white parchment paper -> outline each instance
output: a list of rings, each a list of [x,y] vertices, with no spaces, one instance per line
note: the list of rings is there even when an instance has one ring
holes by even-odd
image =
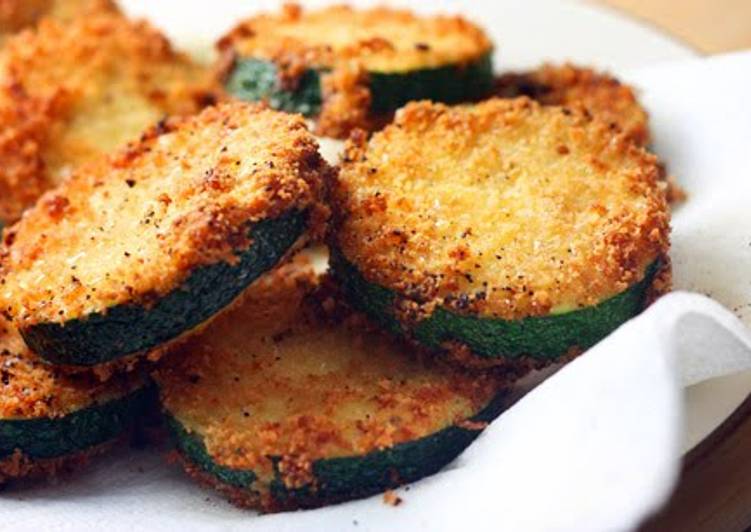
[[[454,464],[438,475],[398,491],[405,503],[397,507],[386,506],[380,496],[319,510],[260,517],[234,508],[218,497],[194,485],[177,467],[165,464],[157,449],[122,449],[61,485],[41,485],[3,493],[0,497],[1,527],[22,530],[291,530],[628,530],[665,502],[676,478],[685,442],[685,386],[751,368],[751,199],[751,56],[750,52],[623,73],[639,87],[652,116],[656,149],[689,192],[690,200],[674,212],[673,255],[677,292],[667,296],[540,385],[494,422]]]

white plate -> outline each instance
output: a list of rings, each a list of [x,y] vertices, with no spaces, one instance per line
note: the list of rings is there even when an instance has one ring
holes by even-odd
[[[457,12],[480,22],[487,30],[496,44],[496,68],[500,70],[532,67],[544,61],[559,62],[569,60],[580,64],[591,65],[617,73],[663,61],[686,59],[698,56],[697,52],[655,28],[623,16],[618,12],[588,3],[553,0],[507,0],[491,2],[474,2],[470,0],[435,0],[428,2],[410,2],[410,8],[426,12]],[[275,9],[280,2],[265,0],[246,2],[235,0],[193,0],[154,2],[147,0],[120,0],[130,14],[147,17],[168,32],[179,46],[205,56],[216,36],[232,26],[239,17],[264,9]],[[690,450],[720,425],[744,400],[751,391],[751,373],[713,380],[687,389],[687,418],[684,450]],[[399,5],[399,2],[377,2],[364,0],[351,2],[357,5],[380,3]],[[326,1],[310,1],[307,5],[325,5]]]

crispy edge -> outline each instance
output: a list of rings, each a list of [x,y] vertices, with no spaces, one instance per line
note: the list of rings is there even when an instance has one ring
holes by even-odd
[[[21,479],[38,480],[42,478],[56,477],[60,475],[67,475],[80,470],[87,466],[94,457],[104,454],[114,447],[124,437],[119,437],[114,439],[66,456],[40,459],[31,458],[18,449],[8,456],[0,461],[0,484],[2,484]]]

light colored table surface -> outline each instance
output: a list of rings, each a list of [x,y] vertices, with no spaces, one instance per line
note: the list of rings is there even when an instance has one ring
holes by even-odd
[[[645,527],[643,532],[682,531],[738,531],[751,529],[751,399],[717,432],[687,457],[679,484],[668,506]],[[659,28],[706,54],[751,48],[751,0],[601,0],[595,3],[605,4]]]
[[[751,48],[751,0],[598,0],[594,3],[606,4],[665,30],[704,53],[714,53],[747,48]]]

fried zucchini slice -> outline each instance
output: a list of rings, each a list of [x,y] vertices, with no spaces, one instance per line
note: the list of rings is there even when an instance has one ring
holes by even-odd
[[[3,303],[30,347],[49,362],[74,366],[91,366],[149,350],[191,331],[231,303],[245,288],[307,238],[321,231],[326,210],[318,204],[324,180],[331,170],[319,156],[316,143],[301,117],[269,110],[261,106],[238,102],[208,108],[197,116],[164,121],[117,154],[80,167],[67,182],[45,194],[19,222],[5,231],[0,282]]]
[[[142,131],[167,115],[196,113],[211,99],[214,85],[211,74],[171,48],[167,40],[156,30],[144,22],[132,22],[116,14],[97,12],[65,22],[44,19],[34,31],[26,31],[8,40],[0,53],[0,121],[4,125],[0,134],[0,221],[11,224],[46,190],[60,183],[76,166],[104,154],[137,137]]]
[[[68,23],[81,16],[96,12],[105,12],[118,13],[117,6],[110,0],[1,0],[0,5],[0,44],[10,35],[26,28],[32,27],[43,18],[50,18],[62,22]]]
[[[18,333],[8,321],[0,318],[0,482],[22,477],[52,475],[61,470],[68,470],[85,462],[88,457],[103,450],[124,434],[149,403],[153,394],[144,377],[138,371],[118,375],[104,382],[89,374],[66,375],[46,364],[28,349]]]
[[[480,28],[458,16],[418,16],[408,11],[382,7],[358,10],[345,6],[337,6],[306,12],[296,5],[288,5],[278,14],[263,14],[245,21],[220,40],[218,46],[223,57],[222,75],[229,93],[246,100],[265,100],[276,108],[317,118],[318,134],[344,139],[353,128],[372,129],[388,118],[391,113],[408,101],[424,99],[453,103],[477,99],[488,94],[492,86],[492,44]]]
[[[309,270],[286,268],[264,278],[240,307],[216,320],[205,332],[182,345],[174,360],[165,359],[156,376],[163,407],[187,471],[202,482],[220,490],[235,503],[267,512],[317,506],[366,496],[433,474],[455,458],[507,404],[507,394],[491,376],[471,376],[413,358],[403,347],[363,327],[363,323],[347,315],[323,289],[315,297],[305,298],[315,280]]]
[[[637,99],[636,92],[632,87],[607,74],[569,64],[559,65],[545,64],[541,68],[526,72],[504,74],[496,79],[494,94],[500,97],[509,98],[527,96],[544,105],[569,106],[576,104],[582,105],[589,111],[621,131],[629,138],[641,146],[649,145],[650,137],[648,115]]]
[[[668,284],[669,216],[656,158],[583,111],[541,106],[525,97],[513,100],[493,99],[476,105],[452,108],[426,102],[410,104],[398,112],[394,123],[368,140],[361,135],[349,143],[333,194],[335,228],[332,238],[334,268],[352,303],[398,334],[402,334],[432,351],[446,354],[461,361],[505,365],[511,369],[537,361],[547,361],[588,348],[640,310],[656,278],[662,288]]]

